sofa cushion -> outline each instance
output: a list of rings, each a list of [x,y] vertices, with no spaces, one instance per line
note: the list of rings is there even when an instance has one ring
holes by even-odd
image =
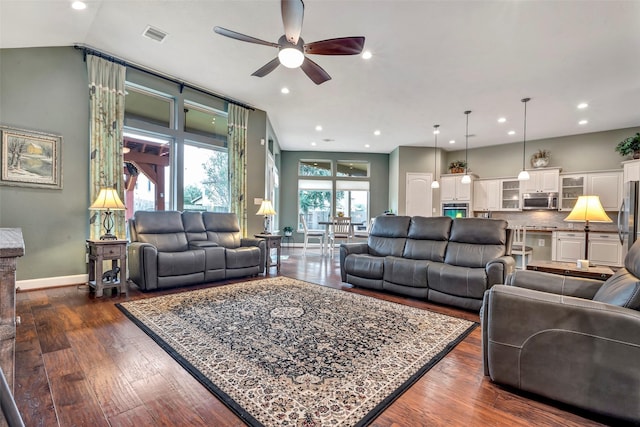
[[[405,244],[411,218],[407,216],[400,216],[385,215],[377,217],[369,234],[368,243],[370,254],[378,256],[402,256]]]
[[[184,211],[182,215],[183,224],[186,235],[189,242],[196,241],[202,241],[207,239],[206,231],[201,212],[189,211]]]
[[[344,267],[347,274],[364,278],[382,280],[383,278],[384,258],[365,254],[352,254],[346,257]]]
[[[226,248],[226,269],[234,269],[258,266],[260,265],[260,258],[261,252],[258,247],[240,247],[236,248]]]
[[[451,231],[450,239],[446,249],[445,259],[445,263],[453,265],[476,268],[485,267],[488,262],[505,254],[507,241],[507,222],[503,220],[480,218],[461,218],[453,220]]]
[[[191,274],[205,271],[205,250],[188,250],[188,251],[178,252],[158,252],[158,260],[157,265],[159,277],[176,276]]]
[[[625,268],[619,270],[603,284],[593,298],[593,300],[636,310],[640,310],[640,279],[632,274]]]
[[[215,242],[227,248],[237,248],[241,246],[241,237],[240,228],[237,216],[235,213],[225,213],[203,212],[202,217],[207,235],[207,240]]]
[[[451,225],[452,219],[448,217],[434,217],[430,218],[417,216],[411,218],[408,236],[402,256],[406,258],[414,259],[429,260],[443,262]]]
[[[430,263],[427,274],[429,288],[446,294],[469,298],[482,299],[487,286],[487,276],[484,268],[475,268],[463,267],[439,263]]]
[[[412,287],[427,288],[427,271],[431,261],[423,260],[415,260],[389,256],[384,258],[384,281],[405,286]]]
[[[181,213],[176,211],[137,211],[134,215],[134,220],[138,241],[151,244],[157,248],[159,252],[176,252],[188,250],[188,245],[182,221]]]

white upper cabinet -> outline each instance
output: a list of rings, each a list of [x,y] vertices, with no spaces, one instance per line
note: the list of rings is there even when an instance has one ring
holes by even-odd
[[[623,171],[605,171],[582,174],[567,174],[560,177],[561,186],[560,195],[561,201],[560,210],[565,211],[571,211],[573,208],[578,197],[582,195],[598,195],[605,211],[617,211],[619,207],[622,196]]]
[[[481,180],[473,182],[473,210],[478,211],[495,211],[500,210],[500,180]]]
[[[546,169],[528,170],[531,179],[524,181],[520,181],[520,193],[540,193],[559,192],[559,176],[560,168],[544,168]]]
[[[457,175],[445,176],[441,176],[440,189],[441,201],[471,201],[474,176],[471,174],[472,182],[469,184],[464,184],[461,182],[463,175],[461,174],[455,174]]]
[[[631,181],[640,181],[640,160],[632,160],[623,162],[623,180],[625,183]]]

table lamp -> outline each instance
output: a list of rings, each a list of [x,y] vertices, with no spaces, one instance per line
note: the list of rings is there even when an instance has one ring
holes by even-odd
[[[269,230],[269,216],[276,215],[276,213],[270,200],[263,200],[259,209],[256,215],[264,215],[264,227],[263,234],[271,234]]]
[[[602,207],[599,196],[587,195],[579,196],[579,197],[572,211],[564,220],[570,222],[585,222],[584,233],[585,231],[585,252],[584,259],[588,261],[589,237],[589,221],[596,222],[608,223],[612,222]]]
[[[125,210],[125,206],[121,200],[115,188],[108,187],[101,188],[97,198],[89,208],[91,210],[106,210],[103,225],[105,229],[105,234],[100,237],[100,240],[117,240],[117,236],[111,233],[114,226],[114,220],[112,217],[112,210]]]

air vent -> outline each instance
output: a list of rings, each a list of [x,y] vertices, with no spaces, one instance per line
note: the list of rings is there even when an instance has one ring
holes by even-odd
[[[164,40],[168,35],[169,34],[159,29],[155,28],[151,26],[147,26],[143,33],[143,36],[150,39],[160,43],[162,43]]]

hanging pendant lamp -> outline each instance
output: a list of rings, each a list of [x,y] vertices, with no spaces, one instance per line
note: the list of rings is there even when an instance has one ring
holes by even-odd
[[[471,112],[470,110],[463,112],[466,116],[466,123],[465,142],[466,140],[465,147],[465,175],[462,177],[461,182],[463,184],[470,184],[471,182],[471,178],[469,174],[468,173],[468,139],[469,133],[468,129],[469,125],[469,115]]]
[[[524,103],[524,119],[523,142],[523,152],[522,167],[522,171],[518,175],[518,181],[525,181],[530,179],[530,174],[525,170],[526,135],[526,128],[527,106],[527,102],[530,101],[530,98],[524,98],[520,101]]]
[[[431,182],[431,187],[432,189],[436,189],[440,187],[440,185],[438,181],[437,180],[437,137],[439,133],[439,129],[438,131],[439,125],[437,124],[435,125],[434,126],[435,144],[434,151],[434,179],[432,183]]]

